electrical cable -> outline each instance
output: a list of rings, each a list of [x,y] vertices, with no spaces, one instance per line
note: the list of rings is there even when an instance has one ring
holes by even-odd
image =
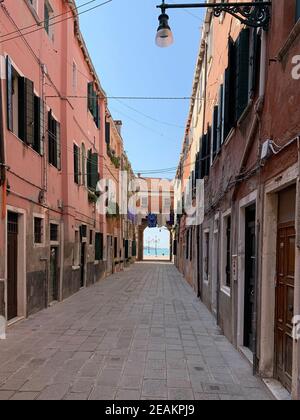
[[[14,40],[20,38],[22,38],[33,33],[46,29],[43,26],[36,29],[25,33],[21,33],[20,35],[6,39],[2,40],[0,40],[0,43],[2,43]],[[75,14],[77,15],[75,16],[79,16],[94,10],[107,4],[112,2],[114,0],[108,0],[98,5]],[[70,16],[68,17],[58,21],[48,25],[51,27],[63,22],[74,18],[74,16]]]
[[[0,39],[4,37],[7,37],[28,29],[30,29],[37,26],[39,27],[45,23],[47,22],[47,20],[43,20],[45,21],[39,21],[39,22],[25,27],[19,28],[20,29],[8,33],[3,35],[0,35]],[[48,21],[54,20],[55,19],[69,13],[73,13],[73,10],[67,10],[69,11],[65,12],[55,15],[51,16]],[[76,10],[95,2],[96,0],[91,0],[83,4],[76,6]]]

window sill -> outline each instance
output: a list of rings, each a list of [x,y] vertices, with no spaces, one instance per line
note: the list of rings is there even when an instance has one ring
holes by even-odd
[[[38,152],[30,145],[24,142],[23,140],[19,138],[17,134],[12,131],[8,130],[9,133],[19,142],[27,149],[31,151],[36,155],[41,158],[44,156],[42,155]]]
[[[72,266],[72,271],[76,271],[80,270],[81,267],[79,266]]]
[[[234,127],[233,127],[229,133],[226,139],[225,138],[224,146],[226,147],[231,141],[235,134],[235,130],[236,131]]]
[[[45,246],[45,244],[43,243],[35,243],[33,244],[34,248],[44,248]]]
[[[290,49],[299,35],[300,35],[300,18],[292,30],[286,42],[279,52],[277,57],[280,63],[281,62],[282,62],[285,57],[289,52]]]
[[[230,288],[226,286],[222,286],[221,288],[221,292],[226,295],[230,298],[231,298],[231,290]]]
[[[237,123],[237,127],[240,127],[244,121],[247,117],[253,105],[253,99],[250,99],[247,106],[239,119]]]

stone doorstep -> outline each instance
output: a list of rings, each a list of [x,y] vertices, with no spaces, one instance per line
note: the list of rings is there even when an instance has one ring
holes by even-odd
[[[288,401],[292,400],[292,397],[290,393],[284,388],[280,382],[274,379],[270,379],[262,378],[263,383],[265,384],[268,390],[272,395],[275,400],[282,401]]]

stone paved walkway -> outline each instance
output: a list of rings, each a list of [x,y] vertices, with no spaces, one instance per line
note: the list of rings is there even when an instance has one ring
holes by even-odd
[[[68,300],[36,315],[8,330],[8,339],[0,342],[0,400],[11,399],[39,399],[44,400],[69,399],[74,400],[173,399],[271,399],[261,381],[252,376],[250,366],[220,333],[210,313],[199,301],[173,265],[165,263],[145,263],[136,265],[123,273],[114,275],[97,285],[82,291]]]

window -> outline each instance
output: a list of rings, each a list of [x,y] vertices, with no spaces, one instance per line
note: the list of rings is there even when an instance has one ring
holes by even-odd
[[[194,234],[193,229],[191,229],[190,234],[190,256],[189,254],[190,258],[190,261],[194,260],[193,259],[193,235],[194,237],[193,232]]]
[[[58,242],[58,226],[59,225],[52,223],[50,225],[50,241],[53,242]]]
[[[189,259],[190,243],[190,232],[191,231],[187,230],[186,235],[186,257],[187,261]]]
[[[132,257],[136,257],[137,255],[137,244],[136,240],[133,240],[132,245]]]
[[[232,269],[231,271],[232,259],[231,237],[232,231],[232,221],[231,214],[227,212],[223,217],[222,236],[222,277],[221,281],[222,289],[225,293],[230,294],[230,291],[232,283]]]
[[[127,240],[124,241],[125,255],[125,259],[128,260],[129,258],[129,241]]]
[[[105,137],[106,143],[109,147],[111,139],[111,135],[110,130],[111,132],[111,127],[110,122],[107,121],[105,124]]]
[[[249,99],[249,80],[250,58],[250,32],[249,28],[242,30],[236,44],[236,56],[235,58],[236,62],[235,87],[235,121],[238,121],[242,115],[248,105]]]
[[[78,186],[80,183],[80,151],[79,147],[75,144],[73,146],[74,165],[74,181]]]
[[[76,230],[75,233],[74,251],[74,266],[78,267],[80,264],[80,234],[78,230]]]
[[[44,236],[43,227],[44,219],[39,217],[34,217],[34,243],[38,245],[44,244],[43,243],[43,234]]]
[[[218,116],[219,112],[218,110],[218,106],[216,106],[214,107],[213,116],[212,135],[212,146],[211,163],[213,163],[217,155],[219,150],[218,147]]]
[[[104,251],[103,234],[101,233],[96,232],[95,237],[95,261],[103,261]]]
[[[205,282],[209,282],[209,272],[210,252],[210,235],[209,231],[206,231],[204,234],[204,239],[203,258],[203,262],[204,280]]]
[[[85,186],[87,185],[87,162],[86,149],[84,144],[82,144],[81,151],[81,171],[82,181],[82,185]]]
[[[53,165],[55,167],[59,170],[61,170],[61,153],[60,124],[54,118],[52,114],[52,113],[51,109],[48,113],[48,158],[49,164]]]
[[[94,88],[94,84],[95,83],[92,82],[88,83],[88,109],[92,115],[94,119],[94,121],[97,127],[100,128],[100,110],[98,102],[98,97],[97,93]]]
[[[48,0],[45,0],[44,9],[44,25],[46,33],[48,34],[50,38],[53,38],[53,26],[51,23],[51,21],[53,17],[53,10]]]
[[[300,18],[300,0],[296,0],[296,20],[297,22]]]
[[[92,245],[93,245],[93,238],[94,234],[93,230],[90,230],[90,235],[89,244]]]
[[[200,165],[200,172],[199,170],[200,175],[200,179],[202,179],[208,176],[209,176],[210,170],[210,163],[211,143],[210,145],[211,139],[211,132],[210,127],[208,131],[202,138],[201,143]]]
[[[114,238],[114,257],[115,259],[118,258],[118,238]]]
[[[93,153],[92,150],[89,150],[87,158],[87,184],[89,189],[95,191],[96,191],[97,184],[99,180],[98,161],[98,153]]]

